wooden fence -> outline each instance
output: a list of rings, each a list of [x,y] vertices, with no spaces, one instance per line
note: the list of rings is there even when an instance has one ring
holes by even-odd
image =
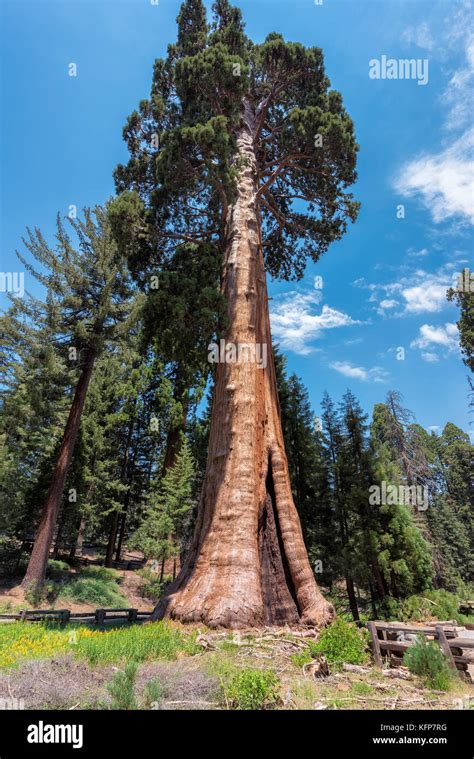
[[[439,622],[422,626],[412,625],[396,622],[373,621],[367,623],[371,639],[371,645],[375,664],[381,668],[384,656],[388,658],[395,657],[401,663],[404,653],[415,640],[417,635],[422,634],[428,639],[437,641],[451,668],[466,671],[470,665],[474,665],[474,655],[471,650],[474,649],[474,637],[463,637],[464,628],[459,628],[452,622]]]
[[[143,611],[133,608],[119,608],[107,609],[101,608],[94,611],[72,612],[68,609],[26,610],[21,610],[17,613],[13,614],[0,614],[0,623],[9,623],[18,621],[25,622],[55,621],[61,624],[65,624],[69,622],[82,623],[101,625],[105,622],[123,620],[131,623],[143,621],[150,617],[153,611]]]

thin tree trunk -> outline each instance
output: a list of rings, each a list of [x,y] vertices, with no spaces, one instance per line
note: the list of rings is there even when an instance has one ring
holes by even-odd
[[[130,493],[131,481],[129,484],[129,489],[126,494],[124,506],[124,510],[121,516],[121,520],[118,540],[116,552],[115,556],[115,560],[117,563],[120,562],[122,549],[125,533],[125,529],[130,498]]]
[[[260,369],[255,361],[217,364],[207,465],[192,546],[184,565],[164,598],[155,609],[152,618],[158,619],[166,615],[188,622],[202,622],[212,627],[238,628],[268,624],[326,624],[333,617],[333,610],[317,587],[304,544],[298,515],[293,501],[281,426],[270,330],[268,303],[256,197],[257,187],[254,142],[255,117],[247,102],[237,140],[240,157],[246,159],[238,180],[237,199],[229,213],[222,277],[222,289],[227,301],[228,327],[226,342],[256,346],[267,351],[267,365]]]
[[[96,356],[95,352],[91,350],[86,355],[84,365],[75,392],[52,477],[50,487],[48,491],[31,556],[22,584],[25,588],[32,583],[43,583],[46,575],[47,564],[67,473],[71,462],[79,429],[81,417]]]
[[[179,425],[170,427],[167,434],[166,447],[162,470],[162,477],[166,474],[168,470],[173,467],[180,449],[182,434],[186,428],[187,415],[188,411],[188,401],[186,397],[186,400],[181,400],[183,407],[182,417],[180,421]]]
[[[115,547],[117,536],[120,513],[117,509],[114,514],[109,534],[109,537],[106,551],[105,564],[106,567],[112,567],[114,558]],[[121,483],[125,483],[129,456],[129,451],[135,423],[135,417],[133,417],[130,424],[127,436],[124,454],[123,456],[120,477]]]
[[[345,578],[347,593],[348,593],[349,603],[351,611],[354,621],[360,621],[357,599],[355,593],[354,584],[353,580],[350,574],[346,572]]]
[[[118,529],[119,513],[117,510],[114,513],[111,525],[109,532],[109,536],[107,546],[105,560],[105,567],[112,568],[113,563],[117,533]]]
[[[78,557],[82,556],[82,551],[86,524],[84,516],[82,515],[78,531],[75,544],[71,547],[70,558],[72,559],[78,556]]]

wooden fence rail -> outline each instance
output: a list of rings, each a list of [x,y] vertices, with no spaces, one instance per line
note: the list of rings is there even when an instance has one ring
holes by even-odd
[[[25,610],[21,610],[17,613],[11,614],[0,614],[0,623],[9,623],[17,621],[24,622],[35,622],[53,620],[65,625],[67,622],[86,623],[92,623],[100,625],[107,621],[112,621],[125,620],[131,623],[143,621],[152,614],[152,611],[143,610],[139,610],[135,608],[119,608],[107,609],[101,608],[93,611],[72,612],[68,609]]]
[[[451,668],[460,670],[464,672],[468,669],[469,665],[474,665],[474,656],[470,651],[464,654],[463,649],[474,649],[474,638],[462,637],[462,630],[451,621],[425,626],[408,625],[396,622],[392,623],[374,621],[366,623],[370,634],[372,652],[376,666],[382,667],[383,661],[383,656],[395,655],[402,658],[407,649],[414,643],[416,635],[421,634],[428,639],[437,640]]]

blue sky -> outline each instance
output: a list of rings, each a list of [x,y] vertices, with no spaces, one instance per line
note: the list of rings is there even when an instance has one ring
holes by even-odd
[[[310,264],[301,283],[271,283],[272,330],[287,356],[289,367],[303,378],[317,414],[324,389],[338,399],[349,386],[369,413],[374,403],[382,401],[388,389],[398,389],[422,425],[440,429],[449,420],[468,430],[466,370],[459,355],[456,327],[457,309],[445,300],[445,291],[461,267],[472,267],[472,169],[473,122],[468,109],[474,73],[474,45],[469,35],[470,3],[463,0],[324,0],[321,6],[310,0],[240,0],[248,35],[259,42],[271,31],[279,31],[288,39],[323,48],[332,86],[341,91],[360,143],[359,178],[353,192],[363,205],[359,219],[317,265]],[[26,225],[40,227],[51,240],[56,212],[103,202],[113,193],[112,170],[128,158],[121,134],[125,118],[149,92],[154,58],[163,56],[176,34],[177,0],[160,0],[157,6],[148,0],[2,0],[1,271],[18,271],[15,255]],[[369,62],[384,55],[395,60],[410,58],[428,61],[428,82],[423,86],[413,79],[370,79]],[[68,76],[69,63],[77,64],[77,77]],[[404,204],[404,218],[396,218],[399,205]],[[322,277],[322,290],[314,287],[315,277]],[[34,291],[34,284],[26,278],[26,288]]]

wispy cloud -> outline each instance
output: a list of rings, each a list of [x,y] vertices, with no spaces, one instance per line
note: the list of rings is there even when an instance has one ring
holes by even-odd
[[[421,351],[421,358],[428,363],[433,363],[438,361],[440,357],[440,353],[435,351],[438,349],[445,357],[459,350],[459,338],[457,324],[448,322],[443,325],[433,326],[435,325],[423,324],[419,329],[419,333],[417,338],[411,342],[410,347],[420,349]]]
[[[368,381],[376,383],[383,383],[387,381],[389,376],[388,372],[381,367],[376,366],[369,369],[364,367],[356,366],[346,361],[332,362],[329,366],[345,376],[363,381]]]
[[[444,144],[439,150],[414,157],[406,162],[393,180],[393,186],[403,197],[417,197],[430,213],[436,224],[451,219],[465,224],[474,222],[474,164],[472,160],[472,152],[474,145],[474,131],[472,127],[472,105],[474,90],[474,39],[472,31],[472,5],[469,1],[458,4],[456,11],[450,10],[442,26],[443,32],[436,40],[436,47],[431,31],[426,23],[407,29],[404,34],[404,39],[430,51],[432,55],[447,55],[451,60],[456,59],[456,68],[452,66],[440,101],[445,110],[444,130],[458,135],[450,144]],[[459,63],[458,53],[461,49],[464,59]]]
[[[434,222],[438,223],[457,216],[468,222],[474,223],[473,193],[474,189],[474,165],[471,154],[474,147],[474,129],[468,130],[452,144],[437,154],[424,154],[405,164],[394,181],[394,188],[404,197],[418,196],[425,207],[431,214]]]
[[[312,343],[323,335],[323,331],[359,324],[361,323],[353,319],[347,314],[324,304],[319,311],[321,296],[319,292],[304,292],[292,291],[281,296],[271,302],[271,324],[273,336],[279,342],[283,349],[290,350],[301,355],[306,355],[318,349]]]
[[[434,272],[428,272],[422,269],[416,269],[400,278],[399,280],[386,283],[367,283],[363,277],[353,282],[354,286],[369,290],[371,293],[369,301],[377,304],[376,309],[379,314],[386,315],[387,311],[396,316],[438,312],[448,305],[446,295],[448,288],[452,286],[454,277],[452,269],[453,265],[449,263]]]
[[[432,50],[434,46],[434,41],[427,23],[424,22],[416,26],[411,26],[406,29],[402,35],[402,39],[409,44],[414,44],[423,49]]]

